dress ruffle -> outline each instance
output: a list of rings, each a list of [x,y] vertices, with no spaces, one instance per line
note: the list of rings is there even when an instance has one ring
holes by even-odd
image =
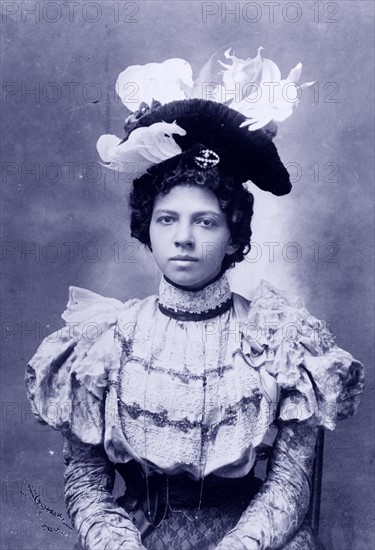
[[[364,385],[364,370],[362,364],[354,359],[349,353],[339,348],[326,324],[312,316],[305,308],[302,300],[291,296],[275,288],[269,282],[263,281],[257,289],[246,320],[241,329],[244,355],[249,364],[258,369],[265,389],[274,396],[276,391],[280,391],[279,406],[279,419],[286,420],[308,421],[312,425],[318,425],[333,430],[337,421],[351,416],[356,412]]]

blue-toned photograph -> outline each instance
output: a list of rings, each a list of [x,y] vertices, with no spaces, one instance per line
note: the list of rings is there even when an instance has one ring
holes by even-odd
[[[272,2],[260,1],[94,0],[14,0],[1,2],[2,144],[2,321],[1,416],[2,442],[1,549],[12,550],[368,550],[374,549],[374,190],[374,4],[367,0]]]

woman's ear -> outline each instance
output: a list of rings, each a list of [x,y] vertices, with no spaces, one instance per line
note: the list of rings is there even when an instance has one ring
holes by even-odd
[[[225,249],[226,254],[230,256],[231,255],[233,254],[239,249],[240,245],[238,244],[234,244],[232,238],[228,241],[228,242]]]

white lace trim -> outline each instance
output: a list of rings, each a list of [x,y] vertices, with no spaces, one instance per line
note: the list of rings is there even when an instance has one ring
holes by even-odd
[[[221,278],[202,289],[194,292],[177,288],[162,278],[159,289],[159,303],[164,307],[174,311],[181,311],[191,313],[205,313],[213,310],[225,303],[231,298],[231,292],[228,280],[225,273]]]

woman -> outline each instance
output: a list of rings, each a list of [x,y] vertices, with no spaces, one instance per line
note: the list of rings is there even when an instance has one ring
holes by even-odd
[[[166,102],[161,90],[149,108],[143,104],[126,122],[124,140],[120,143],[112,136],[105,136],[97,145],[103,159],[110,167],[125,170],[131,165],[137,172],[130,198],[132,235],[149,248],[163,276],[157,296],[121,303],[72,286],[63,331],[45,340],[28,366],[26,383],[35,416],[63,432],[66,467],[65,488],[67,509],[84,549],[199,549],[236,550],[271,549],[306,550],[320,547],[305,519],[309,505],[312,466],[318,425],[333,429],[335,421],[355,413],[363,383],[362,365],[336,346],[324,324],[310,315],[301,303],[263,281],[251,302],[231,292],[225,272],[249,252],[253,197],[243,185],[247,180],[279,196],[290,191],[289,177],[272,142],[275,127],[247,130],[249,118],[223,104],[198,98]],[[261,482],[254,474],[257,459],[277,431],[265,480]],[[125,496],[115,501],[112,495],[115,467],[125,480]],[[188,87],[185,65],[178,81]],[[246,62],[256,72],[255,59]],[[232,72],[237,59],[226,52],[232,62]],[[258,124],[252,111],[251,122]]]

